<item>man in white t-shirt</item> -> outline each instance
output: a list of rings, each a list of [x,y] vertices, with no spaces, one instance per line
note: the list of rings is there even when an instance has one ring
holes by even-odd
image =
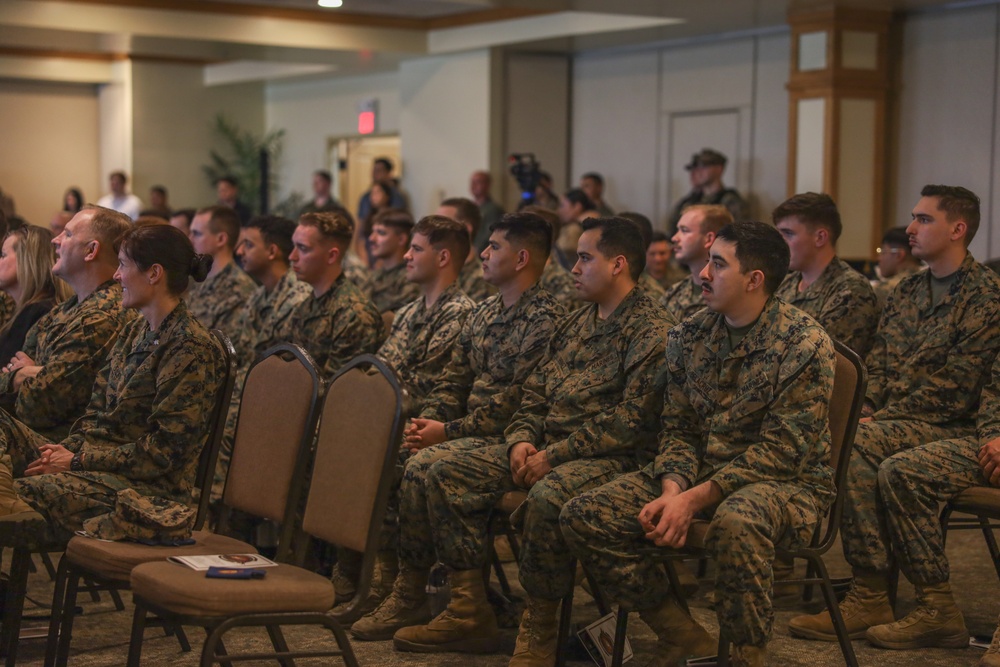
[[[98,200],[97,205],[117,211],[129,216],[133,221],[138,218],[143,207],[142,201],[135,195],[127,192],[126,188],[127,182],[127,175],[122,171],[114,171],[109,176],[109,185],[111,192],[103,196]]]

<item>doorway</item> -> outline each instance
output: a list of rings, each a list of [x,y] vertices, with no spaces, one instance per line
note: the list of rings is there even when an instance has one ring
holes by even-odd
[[[352,214],[356,214],[360,198],[368,189],[371,184],[371,174],[373,163],[377,158],[384,157],[392,161],[394,165],[392,175],[397,181],[401,181],[403,173],[401,160],[400,139],[398,135],[378,135],[332,139],[328,143],[328,161],[333,179],[332,190],[337,198]]]

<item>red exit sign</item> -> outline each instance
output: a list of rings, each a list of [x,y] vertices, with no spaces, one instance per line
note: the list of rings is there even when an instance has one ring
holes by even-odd
[[[357,130],[360,135],[367,135],[375,133],[377,129],[377,99],[373,98],[369,98],[358,104],[358,121]]]

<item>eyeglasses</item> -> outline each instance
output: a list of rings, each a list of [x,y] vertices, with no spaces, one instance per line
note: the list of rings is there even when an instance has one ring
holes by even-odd
[[[881,247],[876,248],[876,249],[876,254],[880,255],[884,252],[891,254],[896,254],[904,252],[901,248],[894,248],[888,247],[884,249]]]

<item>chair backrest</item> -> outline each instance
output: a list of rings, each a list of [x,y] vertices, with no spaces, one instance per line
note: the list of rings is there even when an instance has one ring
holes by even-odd
[[[226,507],[282,523],[282,533],[279,539],[279,550],[291,549],[295,521],[307,472],[318,417],[322,383],[313,361],[301,347],[290,344],[280,344],[267,350],[248,371],[240,402],[232,454],[223,497]]]
[[[236,355],[235,350],[229,338],[219,330],[212,330],[211,334],[216,338],[223,350],[223,359],[224,377],[216,392],[207,439],[201,450],[195,478],[195,488],[200,490],[194,530],[201,530],[208,516],[212,485],[228,411],[236,375]]]
[[[302,527],[305,532],[329,543],[365,553],[367,560],[374,557],[402,436],[402,392],[392,369],[372,355],[361,355],[345,365],[330,383],[324,403],[310,485]],[[371,569],[363,566],[363,573]]]
[[[830,403],[829,418],[831,437],[831,453],[830,464],[834,471],[837,496],[828,514],[826,529],[816,548],[824,552],[835,540],[843,509],[848,468],[855,437],[867,389],[867,371],[861,359],[852,349],[838,341],[834,341],[836,360],[834,385]]]

